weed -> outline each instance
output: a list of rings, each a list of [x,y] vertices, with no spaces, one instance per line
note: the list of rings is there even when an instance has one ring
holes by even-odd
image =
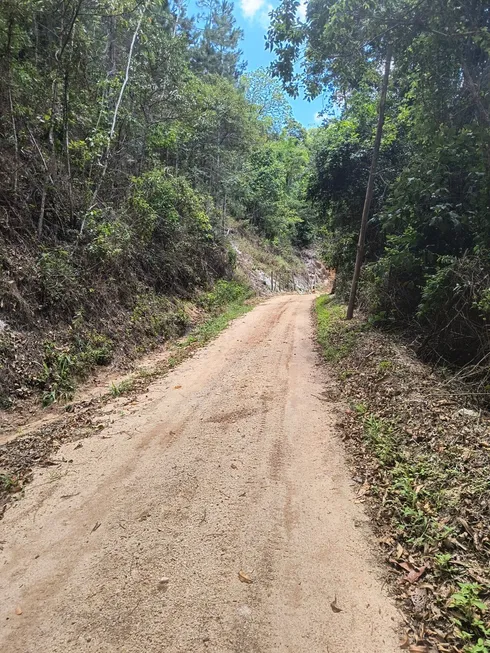
[[[183,344],[185,346],[194,343],[204,344],[218,335],[228,324],[232,320],[246,313],[251,310],[251,306],[246,305],[242,303],[233,303],[223,313],[211,318],[202,324],[198,326],[194,333],[189,336]]]
[[[455,611],[455,615],[451,618],[459,630],[461,638],[466,641],[478,639],[477,644],[465,649],[468,653],[478,651],[487,652],[490,644],[490,627],[482,620],[488,609],[487,604],[479,597],[483,587],[477,583],[459,583],[459,590],[453,593],[449,601],[449,607]]]
[[[7,395],[5,394],[0,394],[0,409],[3,410],[7,410],[12,407],[13,403],[12,399]]]
[[[449,553],[436,553],[434,559],[436,568],[440,571],[444,572],[452,570],[451,561],[453,556]]]
[[[215,285],[212,291],[203,295],[200,299],[201,305],[208,310],[215,312],[220,309],[229,304],[233,304],[238,302],[242,302],[249,297],[251,293],[250,289],[235,281],[218,280]]]
[[[379,371],[384,372],[382,371],[386,371],[392,368],[393,367],[393,363],[391,361],[387,360],[383,360],[379,362],[378,367]]]
[[[159,338],[168,339],[182,334],[189,323],[189,318],[185,311],[178,305],[177,306],[167,298],[160,296],[155,293],[146,293],[138,296],[131,317],[132,330],[137,330],[152,338]]]
[[[64,347],[57,347],[54,342],[48,341],[44,342],[44,356],[42,372],[35,381],[45,390],[42,396],[43,406],[48,406],[57,401],[66,401],[72,399],[76,384],[75,380],[86,376],[88,371],[96,365],[104,365],[110,362],[112,357],[113,345],[112,341],[105,336],[94,331],[81,334],[75,330],[72,343]]]
[[[365,415],[367,412],[368,408],[367,404],[363,402],[361,402],[354,404],[353,407],[354,412],[361,416]]]
[[[14,491],[18,487],[18,483],[15,477],[7,473],[0,473],[0,488],[8,492]]]
[[[339,379],[343,381],[344,381],[351,377],[355,372],[352,370],[343,370],[339,375]]]
[[[371,414],[366,416],[364,423],[364,433],[370,445],[373,449],[377,457],[383,465],[389,465],[394,462],[396,455],[394,432],[393,426],[385,420]]]
[[[114,347],[113,341],[108,337],[93,330],[79,332],[75,329],[71,351],[73,356],[75,357],[77,374],[81,376],[91,368],[95,366],[100,366],[109,364],[112,359]]]
[[[44,351],[43,370],[37,381],[45,390],[42,399],[43,406],[48,406],[59,400],[68,400],[72,398],[75,387],[73,379],[74,369],[74,360],[65,349],[58,348],[53,342],[47,341],[44,345]]]
[[[119,397],[128,392],[134,389],[135,385],[135,381],[132,379],[127,379],[117,384],[112,383],[110,387],[110,392],[113,398]]]

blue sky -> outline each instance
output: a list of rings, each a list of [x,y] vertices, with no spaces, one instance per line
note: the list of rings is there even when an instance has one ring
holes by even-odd
[[[267,67],[273,59],[271,53],[265,50],[264,39],[269,23],[268,13],[279,4],[279,0],[235,0],[235,7],[234,11],[237,23],[244,33],[244,38],[240,46],[243,51],[243,59],[248,62],[248,72],[261,67]],[[310,103],[301,96],[296,99],[289,98],[295,119],[307,127],[319,124],[317,113],[322,110],[323,102],[319,97]],[[195,15],[200,10],[196,7],[195,0],[189,0],[189,13]],[[306,0],[300,6],[299,11],[304,13],[306,9]]]

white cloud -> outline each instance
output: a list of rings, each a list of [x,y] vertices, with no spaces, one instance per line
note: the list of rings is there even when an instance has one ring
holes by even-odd
[[[269,27],[270,19],[269,14],[273,9],[274,8],[272,4],[268,3],[260,12],[258,16],[259,22],[262,28],[264,29],[268,29]]]
[[[240,4],[243,15],[247,18],[252,18],[261,10],[265,3],[265,0],[240,0]]]
[[[307,0],[300,0],[300,3],[298,9],[298,16],[300,20],[305,21],[306,19],[307,6],[308,2]]]

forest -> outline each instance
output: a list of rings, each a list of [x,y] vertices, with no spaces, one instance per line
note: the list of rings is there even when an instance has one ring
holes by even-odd
[[[0,517],[9,525],[1,542],[5,639],[10,650],[69,651],[121,650],[394,651],[413,653],[490,653],[490,2],[479,0],[249,0],[269,14],[259,20],[265,66],[249,66],[243,0],[116,0],[1,0],[0,5]],[[311,126],[297,106],[310,108]]]
[[[315,245],[327,266],[337,272],[336,293],[341,299],[348,296],[378,120],[380,88],[386,61],[391,63],[384,124],[357,303],[375,325],[407,331],[420,355],[439,364],[458,368],[482,398],[489,390],[490,242],[490,42],[488,5],[482,0],[311,0],[303,17],[298,0],[285,0],[272,11],[264,46],[275,56],[271,67],[248,72],[240,47],[242,35],[229,0],[201,0],[197,16],[192,16],[182,0],[6,0],[0,5],[0,184],[0,318],[13,330],[45,333],[64,325],[64,338],[84,357],[104,361],[118,342],[181,331],[185,317],[174,299],[191,297],[220,279],[231,279],[237,255],[229,241],[230,221],[250,231],[277,253]],[[306,129],[294,119],[287,96],[324,97],[325,106],[320,126]],[[52,385],[49,369],[57,336],[42,340],[44,373],[29,372],[36,383]],[[0,333],[0,350],[10,370],[15,369],[15,336]],[[9,404],[10,380],[0,393]],[[117,336],[124,322],[125,336]]]

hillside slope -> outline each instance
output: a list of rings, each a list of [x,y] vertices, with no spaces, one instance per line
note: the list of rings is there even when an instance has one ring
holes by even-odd
[[[70,400],[77,385],[103,366],[127,370],[128,363],[148,351],[182,335],[211,315],[219,313],[231,302],[241,301],[247,295],[262,295],[289,290],[306,291],[323,281],[327,273],[311,251],[298,252],[289,247],[277,250],[244,225],[234,224],[227,238],[213,248],[214,268],[208,266],[206,276],[191,286],[160,289],[137,263],[122,270],[116,265],[102,265],[84,269],[84,255],[68,249],[40,247],[35,241],[11,243],[2,250],[2,274],[0,286],[0,407],[7,422],[10,412],[21,404],[64,402]]]

